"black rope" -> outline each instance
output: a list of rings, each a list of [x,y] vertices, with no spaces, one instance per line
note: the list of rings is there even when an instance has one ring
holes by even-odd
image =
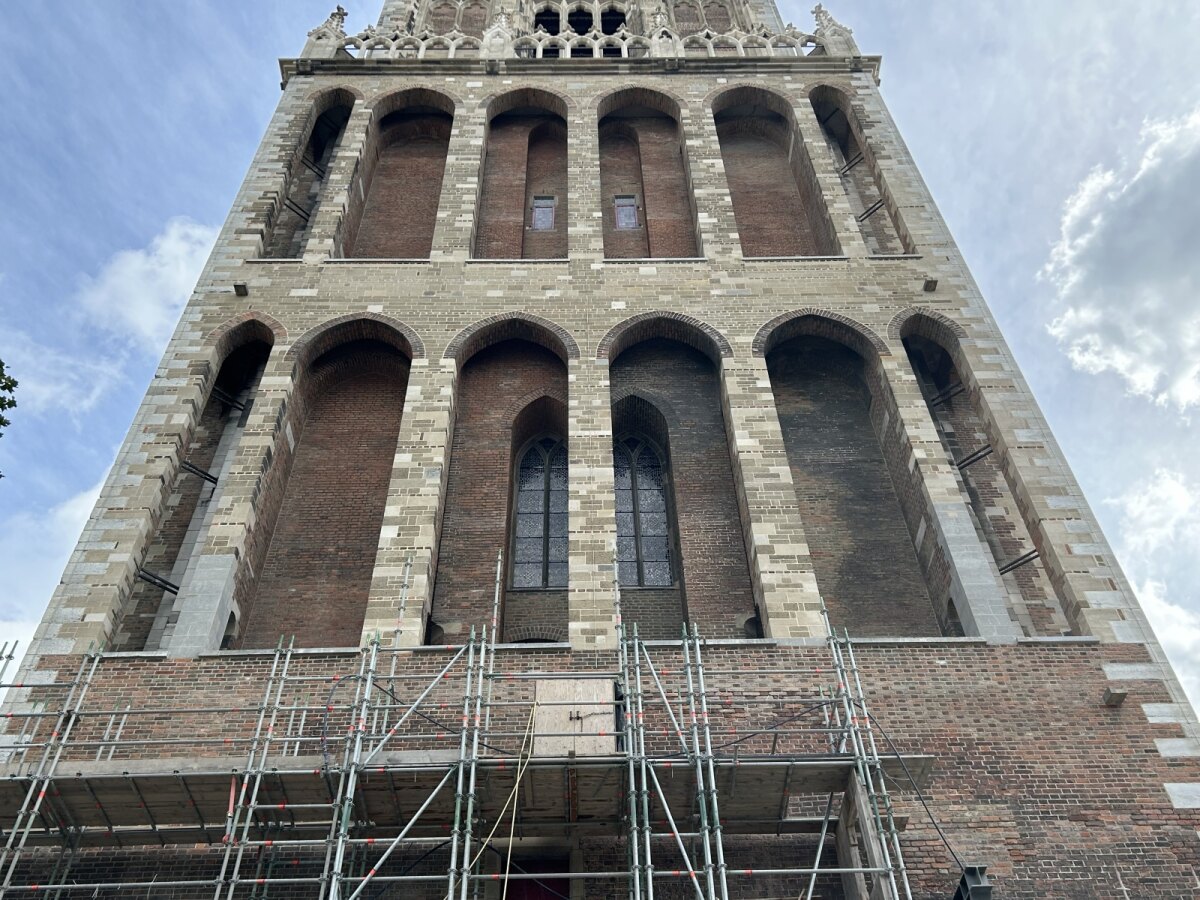
[[[889,746],[892,753],[900,763],[916,795],[937,833],[955,861],[961,872],[965,872],[966,868],[955,849],[942,830],[911,773],[904,758],[899,751],[891,737],[875,717],[875,716],[864,708],[863,710],[871,721],[877,727]]]

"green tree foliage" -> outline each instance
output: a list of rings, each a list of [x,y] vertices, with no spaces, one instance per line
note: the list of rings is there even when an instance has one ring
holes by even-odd
[[[4,362],[0,359],[0,436],[2,436],[3,430],[11,424],[9,419],[3,413],[16,406],[16,401],[13,395],[18,384],[17,380],[7,373]],[[0,478],[4,477],[0,472]]]

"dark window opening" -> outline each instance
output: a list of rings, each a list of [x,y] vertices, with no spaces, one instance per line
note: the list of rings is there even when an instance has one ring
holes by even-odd
[[[632,435],[614,444],[614,470],[616,497],[617,539],[617,556],[619,583],[623,586],[668,587],[673,584],[670,547],[671,539],[668,524],[667,495],[663,464],[657,452],[647,441]]]
[[[560,58],[560,48],[557,44],[553,46],[547,46],[543,48],[542,58]]]
[[[594,54],[593,50],[590,46],[582,45],[576,45],[571,47],[570,56],[572,58],[593,58]]]
[[[639,227],[638,210],[635,196],[629,195],[619,195],[614,198],[615,220],[615,226],[619,229],[635,229]]]
[[[554,9],[547,7],[538,11],[534,19],[534,30],[540,27],[551,35],[555,35],[559,34],[561,27],[560,22],[561,22],[559,13]],[[549,56],[548,52],[543,56]],[[557,52],[553,55],[557,56]]]
[[[604,35],[615,35],[626,23],[625,13],[620,10],[609,8],[601,12],[601,30]]]
[[[616,58],[618,59],[622,57],[621,48],[619,47],[610,45],[602,47],[602,58]]]
[[[583,35],[589,33],[593,28],[593,18],[591,12],[585,9],[578,8],[568,13],[568,25],[575,33]]]
[[[547,436],[533,441],[522,454],[517,474],[516,505],[512,559],[512,588],[517,589],[565,588],[567,584],[568,504],[568,463],[565,443],[558,437]]]
[[[532,207],[531,226],[532,230],[553,230],[555,226],[555,218],[556,198],[552,196],[539,196],[534,198]]]

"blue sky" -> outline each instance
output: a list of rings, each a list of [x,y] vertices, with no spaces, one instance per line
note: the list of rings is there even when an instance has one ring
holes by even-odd
[[[1196,419],[1200,412],[1200,90],[1193,59],[1200,42],[1200,4],[1152,0],[895,3],[884,0],[838,0],[826,6],[853,30],[863,52],[882,54],[886,99],[1096,512],[1194,699],[1200,698],[1200,467]],[[307,31],[325,19],[332,0],[130,4],[121,0],[41,0],[24,8],[25,34],[58,35],[69,22],[71,38],[12,41],[0,61],[7,113],[0,121],[4,214],[0,219],[0,355],[21,383],[12,425],[0,444],[0,638],[27,637],[39,619],[278,98],[278,57],[297,54]],[[381,0],[348,4],[354,30],[375,19]],[[807,4],[784,3],[784,18],[810,28]]]

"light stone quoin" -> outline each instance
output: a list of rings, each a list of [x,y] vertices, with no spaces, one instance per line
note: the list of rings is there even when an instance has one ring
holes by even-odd
[[[781,724],[829,704],[803,679],[829,665],[828,627],[849,634],[873,715],[896,741],[965,862],[987,864],[1008,897],[1114,896],[1117,872],[1135,896],[1185,896],[1200,865],[1200,726],[890,115],[879,90],[880,57],[862,53],[851,30],[819,4],[811,32],[783,22],[770,0],[386,1],[376,23],[338,7],[281,66],[282,98],[23,663],[21,684],[71,683],[90,650],[105,650],[93,696],[117,712],[78,764],[96,783],[141,765],[198,770],[210,756],[224,767],[213,797],[261,775],[259,756],[234,762],[207,720],[119,726],[148,741],[145,759],[106,754],[122,710],[229,696],[289,738],[292,761],[337,783],[343,744],[383,686],[400,699],[368,728],[386,731],[472,634],[492,636],[497,691],[539,707],[518,722],[497,712],[515,765],[457,790],[488,809],[518,768],[523,728],[539,729],[523,810],[576,794],[589,760],[627,753],[634,694],[616,691],[625,651],[663,655],[673,703],[686,703],[682,629],[702,637],[718,758],[728,746],[747,762],[715,792],[733,808],[764,787],[754,761],[805,752]],[[654,864],[713,876],[703,900],[748,896],[744,870],[810,861],[822,834],[823,864],[879,854],[867,788],[842,771],[818,789],[801,765],[764,812],[727,836],[752,862],[729,866],[726,895],[714,860]],[[891,756],[885,770],[916,896],[951,896],[960,876]],[[364,781],[398,764],[458,765],[460,731],[474,716],[457,680],[422,724],[438,741],[396,740]],[[515,858],[584,872],[633,853],[616,838],[593,852],[577,805],[554,830],[517,835]],[[310,719],[263,702],[268,667],[284,660],[312,682]],[[191,826],[179,833],[247,869],[277,866],[263,847]],[[314,844],[388,843],[397,834],[361,808]],[[901,898],[903,888],[845,871],[812,895]],[[578,878],[543,896],[598,897],[613,884]],[[594,794],[641,801],[623,767]],[[50,781],[13,769],[14,809]],[[9,692],[10,710],[46,710],[46,698],[27,685]],[[187,764],[166,758],[193,733],[210,739]],[[63,816],[39,819],[34,845],[74,826]],[[677,708],[687,744],[710,714]],[[779,875],[770,896],[803,896],[808,884]],[[821,765],[855,749],[820,738]],[[296,803],[263,781],[263,805]],[[650,752],[678,740],[663,720]],[[314,889],[346,900],[352,879]],[[642,702],[660,703],[648,669]],[[845,794],[823,824],[824,799]],[[699,816],[675,824],[700,835]]]

